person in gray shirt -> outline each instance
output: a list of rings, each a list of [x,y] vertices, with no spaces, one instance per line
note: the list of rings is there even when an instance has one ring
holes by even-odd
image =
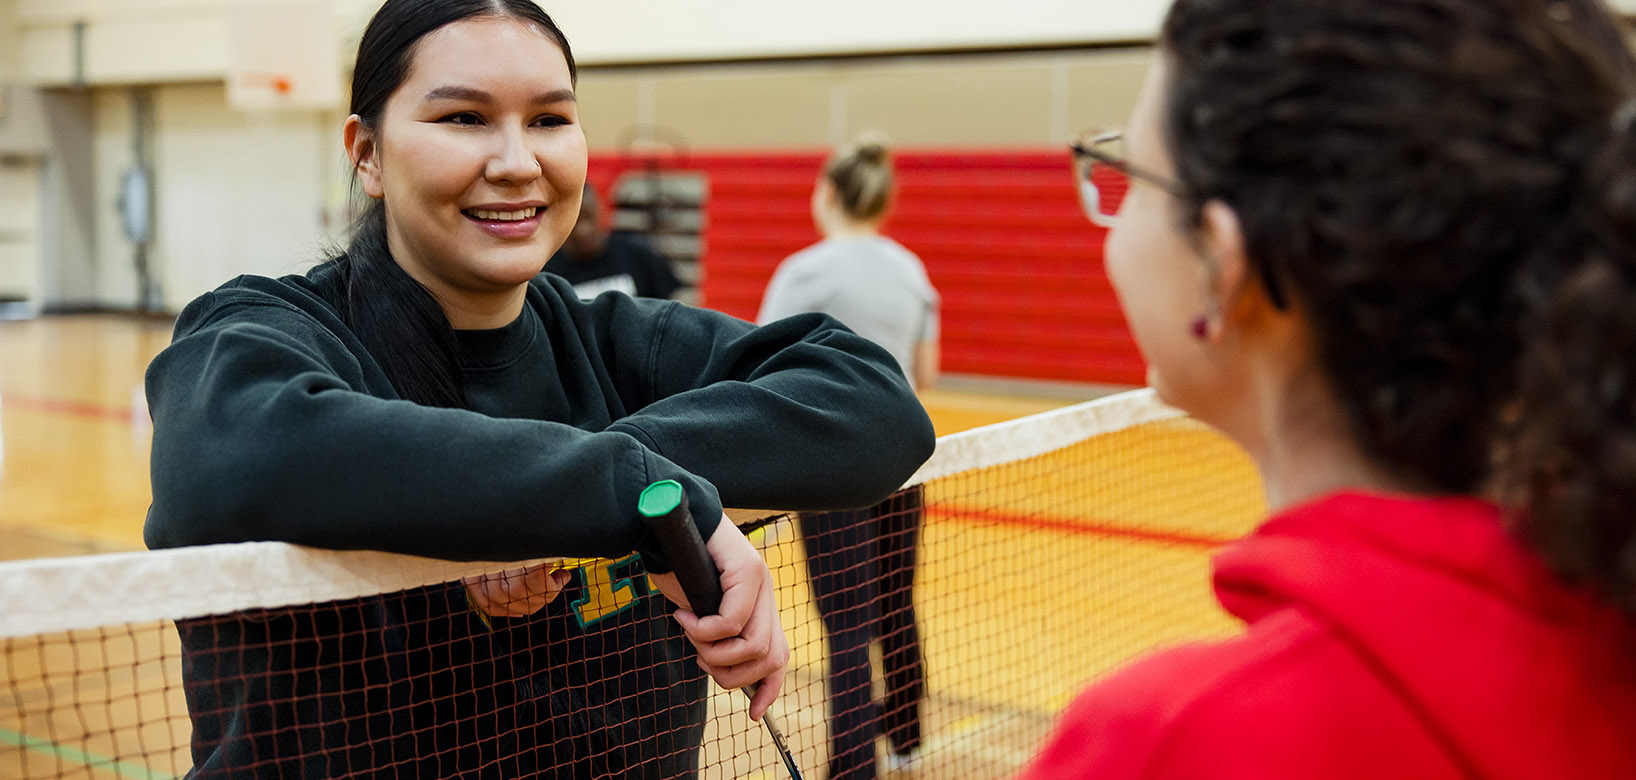
[[[879,231],[893,194],[893,170],[885,145],[868,141],[844,147],[827,165],[816,186],[812,201],[813,217],[824,239],[784,260],[769,282],[757,320],[760,325],[807,311],[831,315],[862,336],[886,348],[896,358],[915,389],[930,389],[939,374],[939,295],[931,285],[920,258]]]
[[[898,493],[877,506],[849,511],[798,514],[805,545],[810,583],[829,639],[827,683],[830,737],[829,776],[832,780],[872,780],[877,777],[875,739],[881,732],[888,738],[888,765],[895,770],[911,762],[921,746],[920,706],[926,691],[912,592],[918,538],[924,512],[924,490],[917,485]],[[757,320],[763,324],[808,311],[828,314],[892,354],[914,387],[929,390],[938,376],[939,297],[918,257],[879,231],[894,194],[893,168],[885,143],[865,140],[841,148],[827,164],[813,192],[812,211],[823,240],[787,258],[772,276]],[[885,702],[873,702],[869,649],[879,639],[885,676]]]

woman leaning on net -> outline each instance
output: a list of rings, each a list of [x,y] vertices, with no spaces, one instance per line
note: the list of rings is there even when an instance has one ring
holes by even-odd
[[[1224,431],[1257,462],[1272,514],[1258,530],[1216,556],[1213,583],[1222,606],[1247,624],[1238,637],[1158,653],[1096,684],[1071,704],[1023,778],[1636,778],[1636,219],[1636,68],[1608,11],[1592,0],[1181,0],[1169,11],[1161,46],[1116,157],[1110,132],[1077,144],[1088,213],[1111,227],[1107,266],[1160,397]],[[1085,182],[1098,165],[1127,173],[1131,187],[1116,216]]]
[[[152,547],[263,540],[471,560],[602,557],[628,603],[598,604],[586,574],[533,570],[319,609],[274,610],[180,625],[197,776],[682,777],[696,770],[705,714],[705,672],[727,689],[761,682],[750,710],[758,718],[778,694],[788,653],[764,562],[719,510],[726,505],[832,509],[876,503],[909,476],[933,446],[930,424],[889,354],[818,315],[761,328],[687,305],[610,294],[582,303],[565,282],[536,277],[576,221],[588,162],[568,42],[548,17],[529,0],[387,0],[361,39],[344,139],[361,189],[373,200],[345,253],[299,277],[241,277],[191,303],[177,323],[174,343],[151,364],[147,390],[154,418],[153,491],[145,536]],[[636,512],[638,492],[660,479],[680,481],[723,579],[722,615],[703,619],[674,609],[648,582],[681,599]]]

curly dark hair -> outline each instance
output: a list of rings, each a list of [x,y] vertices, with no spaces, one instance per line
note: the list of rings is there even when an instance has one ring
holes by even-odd
[[[1163,129],[1185,191],[1183,219],[1196,225],[1204,204],[1217,199],[1237,211],[1250,256],[1312,324],[1320,366],[1366,455],[1409,483],[1431,491],[1496,495],[1511,511],[1516,531],[1570,581],[1589,584],[1636,616],[1636,144],[1628,114],[1636,67],[1615,20],[1597,0],[1177,0],[1163,28],[1163,45],[1172,73]]]

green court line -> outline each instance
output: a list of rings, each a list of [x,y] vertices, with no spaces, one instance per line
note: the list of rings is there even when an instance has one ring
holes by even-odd
[[[67,762],[80,764],[95,769],[110,771],[120,776],[145,780],[176,780],[175,776],[155,771],[143,765],[118,760],[62,746],[47,740],[37,738],[0,727],[0,744],[8,744],[55,757]]]

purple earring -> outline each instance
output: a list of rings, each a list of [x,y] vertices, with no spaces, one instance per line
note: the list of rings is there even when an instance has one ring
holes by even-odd
[[[1199,340],[1204,340],[1208,334],[1208,321],[1206,317],[1201,316],[1194,319],[1190,324],[1190,331],[1193,337]]]

